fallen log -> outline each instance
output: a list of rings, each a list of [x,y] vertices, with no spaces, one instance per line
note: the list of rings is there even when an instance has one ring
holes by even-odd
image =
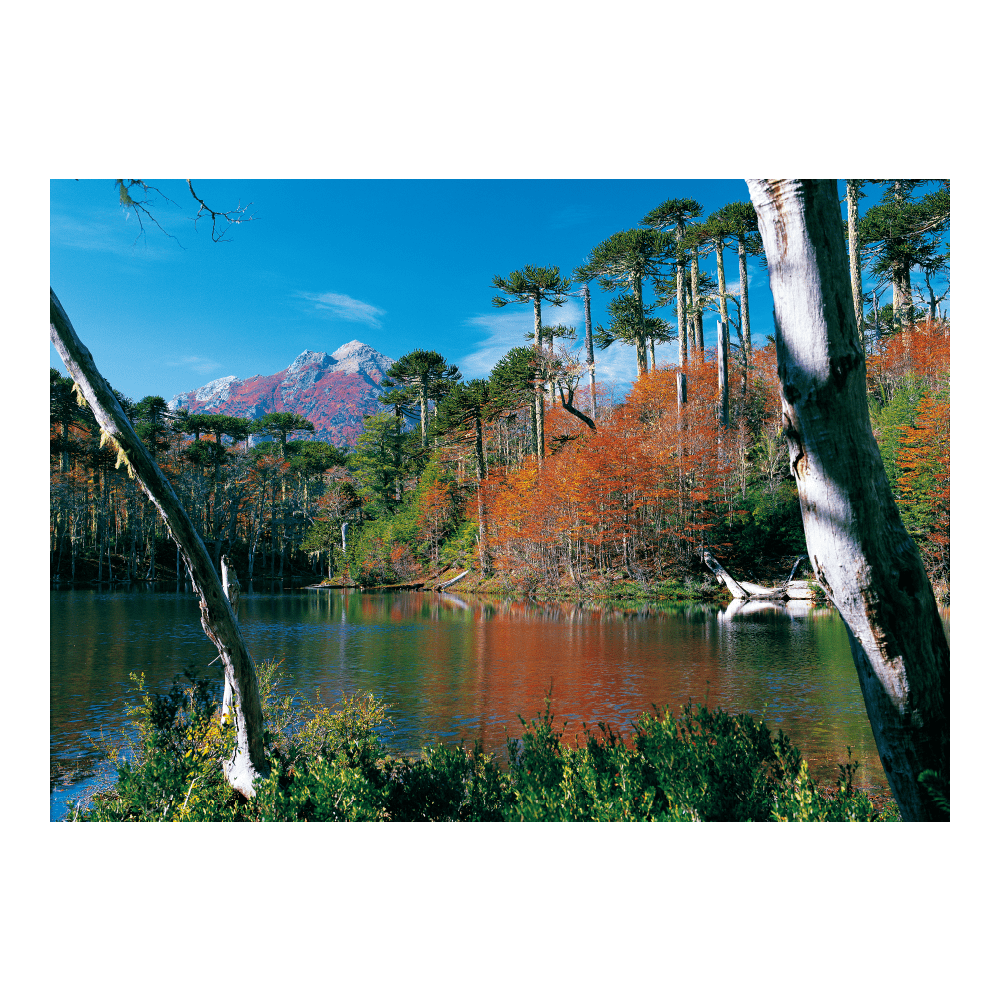
[[[444,589],[461,579],[469,572],[469,570],[465,570],[457,576],[448,581],[434,587],[433,589],[439,591],[444,591]]]
[[[791,599],[799,600],[801,599],[810,600],[814,597],[812,587],[807,580],[793,580],[792,577],[804,557],[800,557],[793,567],[791,576],[784,584],[771,588],[745,581],[737,582],[713,556],[706,548],[703,554],[704,562],[713,572],[719,582],[725,584],[733,597],[742,601],[757,600],[783,601]]]

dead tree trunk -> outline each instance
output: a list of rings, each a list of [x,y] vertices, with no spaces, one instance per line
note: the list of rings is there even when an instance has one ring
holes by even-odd
[[[848,628],[852,651],[875,740],[890,785],[904,820],[947,820],[949,814],[937,805],[919,776],[927,770],[947,784],[949,773],[949,699],[950,653],[933,595],[917,549],[903,527],[871,429],[866,398],[864,353],[859,342],[836,181],[748,179],[748,183],[764,244],[775,307],[775,327],[784,430],[789,443],[790,464],[797,486],[808,548],[817,579],[840,612]]]
[[[247,796],[253,796],[255,780],[267,771],[263,742],[264,725],[256,672],[228,599],[203,543],[171,486],[134,431],[115,396],[97,368],[89,351],[80,341],[56,295],[50,289],[50,338],[92,410],[105,435],[116,444],[119,460],[138,481],[160,512],[182,555],[200,599],[201,620],[204,631],[219,651],[228,683],[233,688],[237,735],[234,757],[223,764],[229,784]]]

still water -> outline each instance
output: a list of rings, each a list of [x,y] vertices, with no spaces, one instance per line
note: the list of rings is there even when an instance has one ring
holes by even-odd
[[[773,608],[731,617],[712,605],[647,606],[639,610],[471,598],[418,592],[370,593],[302,589],[243,595],[239,617],[253,659],[279,659],[288,678],[281,687],[335,700],[342,695],[369,690],[392,706],[388,743],[399,751],[414,751],[431,742],[481,741],[487,750],[504,752],[506,737],[522,732],[518,716],[533,718],[551,689],[553,713],[570,735],[602,721],[623,729],[652,704],[674,710],[688,700],[766,716],[773,731],[782,728],[800,748],[816,778],[833,780],[848,747],[863,766],[861,782],[879,790],[887,789],[858,686],[844,624],[832,609],[803,607],[791,615]],[[191,667],[223,683],[220,665],[208,666],[217,652],[202,632],[195,595],[148,586],[120,589],[51,591],[50,748],[50,817],[60,820],[69,800],[77,799],[109,774],[95,740],[120,736],[130,701],[129,672],[144,673],[151,692],[166,692],[175,674]]]

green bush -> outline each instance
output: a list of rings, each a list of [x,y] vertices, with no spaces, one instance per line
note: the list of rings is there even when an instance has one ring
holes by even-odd
[[[645,712],[634,724],[628,740],[603,723],[572,746],[555,724],[549,700],[518,738],[508,738],[506,766],[482,749],[433,745],[414,758],[390,753],[382,736],[391,725],[387,707],[367,692],[347,697],[334,706],[277,694],[278,664],[259,665],[269,771],[248,801],[225,783],[220,762],[232,749],[232,728],[221,725],[205,679],[176,680],[167,696],[150,696],[141,678],[136,679],[139,701],[133,710],[140,738],[129,754],[116,756],[118,783],[89,809],[70,811],[78,820],[417,821],[640,821],[863,821],[899,819],[893,808],[881,809],[852,784],[859,764],[842,765],[837,789],[821,791],[810,778],[807,765],[782,732],[773,738],[764,720],[688,704],[676,717],[665,711]]]

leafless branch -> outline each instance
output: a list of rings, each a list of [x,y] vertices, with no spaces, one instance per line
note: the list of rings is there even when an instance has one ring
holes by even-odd
[[[199,208],[194,220],[197,226],[197,221],[207,214],[212,220],[212,232],[211,237],[214,242],[231,242],[224,238],[230,226],[253,220],[253,216],[245,216],[252,203],[245,207],[238,205],[236,209],[224,212],[213,210],[196,194],[191,179],[186,179],[192,197],[199,203]]]

